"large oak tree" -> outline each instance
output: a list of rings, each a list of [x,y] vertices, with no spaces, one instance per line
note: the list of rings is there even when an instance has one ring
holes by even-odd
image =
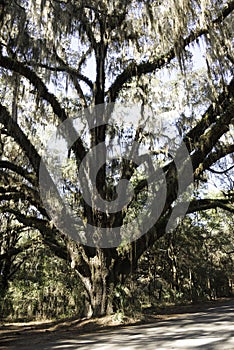
[[[234,81],[232,77],[233,69],[233,19],[234,1],[186,0],[175,1],[127,0],[95,1],[25,0],[5,1],[0,2],[0,92],[0,143],[1,147],[0,174],[0,211],[12,215],[20,224],[39,230],[44,242],[56,255],[71,263],[85,287],[92,315],[101,315],[112,311],[113,291],[116,285],[134,271],[142,254],[156,242],[166,231],[167,224],[173,209],[177,205],[178,187],[178,170],[168,150],[156,150],[154,156],[162,166],[167,185],[166,200],[159,218],[147,232],[131,242],[110,248],[90,246],[74,240],[55,224],[47,211],[40,195],[39,180],[41,158],[44,147],[42,135],[50,132],[50,125],[56,126],[81,113],[83,109],[103,104],[129,101],[143,105],[153,103],[159,111],[164,112],[173,107],[177,100],[183,98],[176,121],[183,141],[189,153],[198,193],[200,182],[204,180],[204,174],[225,174],[233,186],[231,175],[234,149],[233,141]],[[65,193],[69,193],[85,226],[87,223],[97,228],[121,226],[124,222],[131,222],[131,215],[144,206],[148,183],[147,178],[135,175],[138,167],[135,162],[127,162],[123,159],[101,167],[96,178],[97,190],[104,199],[111,201],[116,195],[116,182],[109,180],[110,168],[115,180],[117,170],[122,179],[133,180],[134,194],[131,206],[114,213],[106,213],[91,207],[82,197],[80,190],[69,178],[69,171],[64,173]],[[104,124],[92,128],[73,143],[67,157],[78,170],[82,161],[92,148],[103,142],[107,144],[113,131]],[[188,213],[220,207],[233,213],[232,196],[224,185],[223,196],[208,198],[194,195],[188,208]],[[152,142],[150,135],[137,125],[130,137],[140,142]],[[203,63],[203,74],[195,74],[195,70],[201,57]],[[130,129],[119,131],[123,138]],[[174,91],[171,83],[175,79]]]

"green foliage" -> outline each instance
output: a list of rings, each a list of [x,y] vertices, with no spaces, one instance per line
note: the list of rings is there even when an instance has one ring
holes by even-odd
[[[62,260],[53,256],[46,247],[42,246],[35,253],[28,257],[24,264],[19,269],[10,283],[9,289],[3,301],[3,315],[9,319],[58,319],[58,318],[75,316],[77,317],[82,316],[85,310],[85,303],[82,286],[74,271]]]
[[[192,302],[196,302],[200,300],[208,300],[223,297],[228,297],[234,293],[233,285],[234,249],[233,220],[222,211],[218,212],[210,211],[210,212],[197,215],[197,217],[188,217],[179,225],[175,231],[168,233],[158,241],[150,251],[145,252],[141,259],[136,273],[132,279],[136,282],[132,291],[132,299],[137,298],[143,307],[154,305],[162,305],[163,303]],[[222,215],[223,220],[222,225],[217,218],[218,215]]]

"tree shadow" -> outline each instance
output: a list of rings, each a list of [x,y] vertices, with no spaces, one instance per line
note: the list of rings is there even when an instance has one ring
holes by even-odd
[[[5,349],[12,350],[18,350],[22,349],[27,350],[54,350],[58,349],[63,350],[70,350],[107,349],[159,349],[208,349],[217,350],[230,349],[234,348],[234,301],[229,301],[224,304],[219,306],[213,305],[206,309],[189,314],[185,314],[175,315],[167,319],[157,321],[153,323],[128,326],[117,327],[94,327],[95,320],[90,328],[89,333],[84,334],[76,328],[57,331],[51,332],[45,329],[44,333],[39,333],[37,329],[32,337],[21,334],[22,338],[16,337],[15,342],[5,342]]]

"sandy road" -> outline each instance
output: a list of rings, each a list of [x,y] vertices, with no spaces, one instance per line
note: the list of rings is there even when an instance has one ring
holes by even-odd
[[[99,331],[81,335],[74,331],[70,332],[65,332],[40,335],[25,339],[23,335],[15,342],[4,348],[11,350],[87,350],[91,349],[114,350],[120,349],[133,350],[141,349],[164,350],[181,349],[234,350],[234,302],[233,300],[219,306],[213,306],[201,311],[189,314],[178,315],[162,320],[158,320],[154,323],[123,327],[112,330]]]

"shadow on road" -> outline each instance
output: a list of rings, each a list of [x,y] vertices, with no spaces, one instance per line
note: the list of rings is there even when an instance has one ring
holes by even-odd
[[[229,350],[234,349],[234,301],[228,301],[225,305],[219,306],[213,306],[203,311],[195,312],[197,313],[173,316],[169,319],[157,321],[153,323],[133,326],[128,326],[112,330],[104,331],[99,330],[94,333],[80,335],[76,330],[65,332],[50,334],[37,338],[25,341],[22,339],[15,344],[5,348],[11,350],[19,350],[23,349],[28,350],[68,350],[109,349],[143,349],[145,348],[154,350],[165,349],[196,349]]]

